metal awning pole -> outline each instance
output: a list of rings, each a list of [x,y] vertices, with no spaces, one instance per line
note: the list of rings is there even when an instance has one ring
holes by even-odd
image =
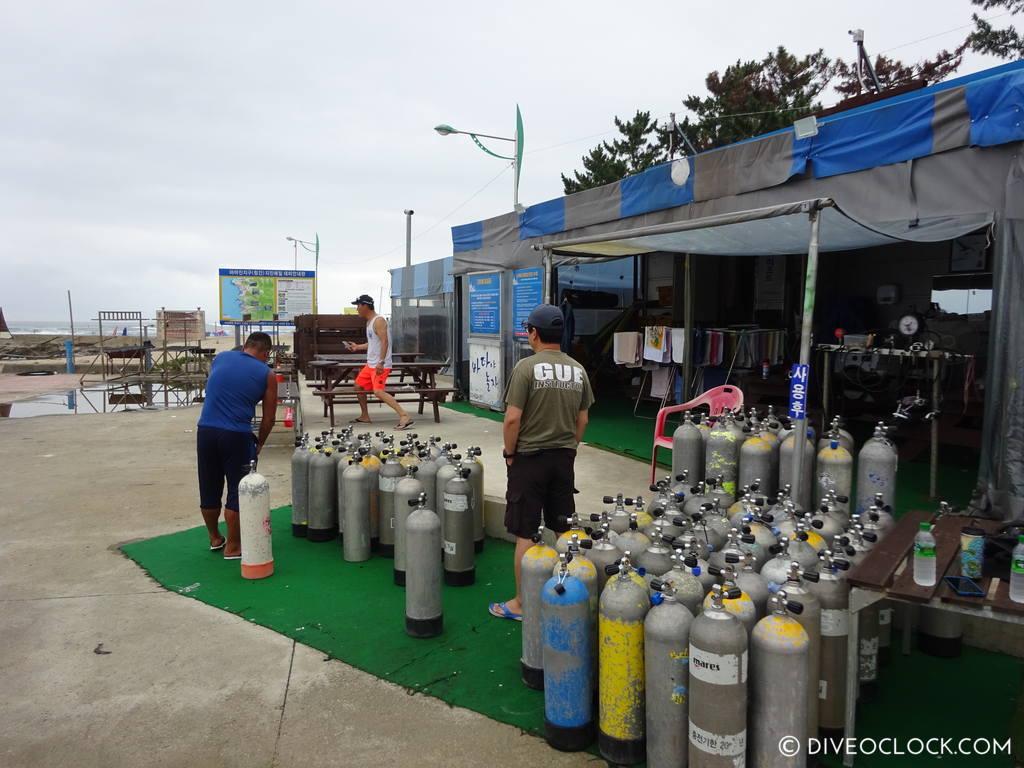
[[[549,304],[553,303],[552,297],[553,293],[552,288],[552,253],[550,249],[545,248],[543,257],[544,277],[544,303]]]
[[[809,365],[811,346],[812,324],[815,304],[816,280],[819,246],[820,212],[816,207],[809,212],[811,226],[805,277],[804,298],[801,331],[799,363],[803,366]],[[805,409],[797,417],[794,432],[794,461],[792,471],[792,492],[796,499],[800,499],[803,479],[804,456],[806,451],[806,404],[808,400],[804,398]],[[807,383],[811,381],[812,377],[808,376]]]
[[[684,332],[685,338],[683,354],[683,365],[682,402],[688,402],[692,397],[690,388],[693,374],[692,354],[694,311],[694,301],[692,279],[692,255],[688,253],[684,255]]]

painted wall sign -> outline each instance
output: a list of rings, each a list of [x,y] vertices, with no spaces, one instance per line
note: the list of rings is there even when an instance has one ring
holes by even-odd
[[[513,328],[514,337],[520,339],[526,339],[528,335],[522,324],[528,319],[530,313],[539,305],[543,303],[543,281],[544,271],[543,267],[535,267],[513,271],[512,296]]]
[[[499,334],[501,329],[501,276],[499,272],[471,275],[468,282],[469,288],[469,330],[471,334]]]

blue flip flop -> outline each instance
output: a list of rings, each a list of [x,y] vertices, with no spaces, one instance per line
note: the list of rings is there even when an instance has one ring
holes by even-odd
[[[504,602],[497,603],[491,603],[488,610],[490,614],[496,617],[518,621],[522,621],[522,615],[510,611]]]

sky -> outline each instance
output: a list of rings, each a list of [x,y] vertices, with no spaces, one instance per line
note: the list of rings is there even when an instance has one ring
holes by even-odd
[[[388,271],[405,263],[405,208],[414,209],[412,261],[423,262],[451,255],[451,227],[512,210],[512,174],[507,163],[484,154],[464,136],[441,137],[431,129],[440,123],[483,133],[512,136],[516,103],[522,110],[525,134],[520,200],[528,205],[563,195],[559,173],[579,168],[581,154],[613,133],[612,119],[643,109],[666,119],[689,93],[703,94],[706,74],[740,60],[760,58],[780,43],[799,55],[821,48],[831,57],[853,58],[848,28],[864,28],[867,50],[912,62],[956,45],[967,34],[972,8],[967,0],[863,0],[859,3],[659,2],[632,4],[607,0],[499,3],[244,2],[40,0],[6,5],[0,49],[0,232],[0,305],[9,321],[66,319],[69,288],[77,319],[93,318],[98,310],[205,309],[210,323],[217,317],[217,271],[221,267],[291,269],[295,258],[288,236],[309,241],[320,235],[319,310],[336,313],[361,293],[388,295]],[[992,58],[968,54],[959,75],[999,64]],[[298,249],[298,268],[313,269],[313,256]]]

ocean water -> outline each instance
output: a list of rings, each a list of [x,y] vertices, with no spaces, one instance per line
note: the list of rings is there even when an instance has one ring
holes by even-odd
[[[21,321],[7,318],[7,325],[12,334],[61,335],[71,335],[71,327],[68,321],[39,320]],[[124,320],[120,323],[105,322],[103,326],[104,336],[121,335],[124,328],[128,328],[128,335],[138,336],[138,322],[132,323]],[[80,323],[76,321],[74,330],[76,335],[99,335],[99,325],[94,321],[85,321]],[[222,330],[228,333],[233,333],[233,327],[207,324],[206,329],[208,335],[213,335]],[[144,324],[144,334],[148,336],[156,336],[155,324]]]

